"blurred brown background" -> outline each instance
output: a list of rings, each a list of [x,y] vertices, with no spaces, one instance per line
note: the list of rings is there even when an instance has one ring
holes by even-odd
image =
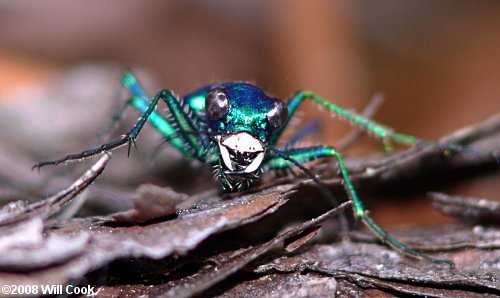
[[[122,0],[104,1],[24,0],[0,2],[0,108],[15,105],[17,110],[27,108],[40,98],[40,87],[63,79],[69,69],[86,63],[143,69],[152,82],[147,84],[150,94],[161,88],[172,89],[182,94],[213,81],[234,80],[252,81],[273,95],[284,99],[299,89],[310,89],[342,106],[360,111],[377,91],[385,94],[385,102],[376,115],[376,120],[403,132],[430,139],[435,139],[458,128],[478,122],[500,111],[500,1],[400,1],[394,0],[372,1],[230,1],[142,1]],[[321,130],[320,141],[332,145],[349,127],[345,122],[334,120],[307,104],[301,119],[305,121],[322,116],[328,128]],[[494,198],[498,195],[497,176],[454,188],[458,193]],[[382,224],[390,221],[389,216],[398,214],[395,203],[379,206],[372,204]],[[406,222],[422,220],[422,215],[399,216]],[[57,115],[57,121],[70,121],[74,114],[62,113]],[[16,133],[15,129],[1,130],[0,139]],[[411,209],[427,210],[428,205],[415,202]],[[430,222],[444,220],[432,212]],[[86,89],[85,81],[75,88]],[[31,125],[34,132],[40,127]]]

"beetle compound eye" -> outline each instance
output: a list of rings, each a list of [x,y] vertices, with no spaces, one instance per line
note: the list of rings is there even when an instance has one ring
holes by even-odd
[[[288,110],[286,104],[284,103],[280,100],[276,99],[272,107],[267,114],[267,118],[273,130],[277,129],[283,125],[287,120],[288,116]]]
[[[205,99],[206,101],[205,107],[206,111],[206,114],[211,121],[217,121],[221,119],[228,113],[229,109],[229,101],[227,96],[222,90],[217,88],[208,92]]]

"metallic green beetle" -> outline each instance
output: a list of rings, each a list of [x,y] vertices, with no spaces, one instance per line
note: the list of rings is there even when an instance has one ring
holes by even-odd
[[[180,151],[187,158],[193,158],[205,163],[212,164],[216,178],[225,192],[241,191],[251,186],[263,172],[294,167],[298,167],[320,185],[319,181],[303,164],[320,158],[331,157],[336,159],[344,182],[346,192],[353,203],[354,215],[374,231],[382,240],[403,253],[435,262],[445,262],[452,265],[451,261],[432,258],[410,248],[393,238],[374,222],[359,199],[351,181],[342,156],[334,147],[328,146],[305,147],[279,150],[275,145],[299,106],[307,99],[313,100],[339,116],[372,133],[383,141],[386,149],[391,150],[391,142],[413,145],[422,143],[428,145],[442,145],[437,143],[425,141],[408,135],[396,133],[391,129],[353,113],[323,99],[311,91],[300,91],[290,98],[287,104],[266,94],[259,88],[251,84],[238,82],[231,82],[207,86],[181,98],[176,96],[169,90],[160,90],[151,101],[133,73],[126,71],[122,78],[122,83],[133,94],[127,103],[143,114],[131,130],[120,139],[80,153],[69,155],[61,159],[39,163],[33,167],[38,168],[47,165],[55,165],[71,160],[83,159],[128,144],[129,149],[148,120],[173,147]],[[160,99],[166,103],[171,113],[170,117],[161,116],[155,109]],[[459,149],[455,145],[447,144],[446,149]]]

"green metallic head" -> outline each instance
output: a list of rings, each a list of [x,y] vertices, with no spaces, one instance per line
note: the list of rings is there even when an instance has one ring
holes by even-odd
[[[237,191],[247,187],[254,180],[258,179],[261,172],[261,165],[265,155],[267,145],[273,134],[286,123],[288,116],[287,106],[282,101],[268,96],[259,88],[253,85],[245,83],[227,83],[219,85],[212,86],[205,96],[205,113],[209,130],[217,144],[218,152],[218,175],[224,189]]]

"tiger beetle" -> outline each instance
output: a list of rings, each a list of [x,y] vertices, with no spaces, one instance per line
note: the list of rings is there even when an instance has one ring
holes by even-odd
[[[269,96],[259,88],[249,83],[231,82],[209,85],[183,97],[178,96],[166,89],[159,91],[151,101],[145,91],[132,72],[126,71],[122,77],[122,84],[131,92],[131,96],[121,110],[120,114],[129,104],[143,114],[130,131],[117,140],[77,154],[72,154],[57,160],[40,162],[32,169],[50,165],[56,165],[67,161],[84,159],[128,144],[129,151],[147,120],[161,133],[162,137],[187,158],[193,158],[213,166],[214,174],[222,189],[227,192],[237,192],[249,188],[264,172],[297,167],[313,180],[321,186],[319,179],[302,164],[321,158],[335,158],[344,184],[345,190],[353,204],[353,212],[356,219],[360,220],[387,244],[404,254],[434,262],[442,262],[453,266],[453,262],[448,260],[432,258],[405,245],[391,236],[371,218],[359,198],[349,176],[342,154],[331,146],[319,146],[277,149],[276,145],[297,109],[305,100],[309,99],[328,109],[335,114],[370,132],[383,141],[385,149],[390,151],[392,142],[408,145],[422,144],[434,146],[442,144],[422,140],[412,136],[395,132],[391,129],[340,107],[322,98],[311,91],[299,91],[290,98],[286,104],[281,100]],[[164,101],[170,110],[171,117],[164,117],[155,110],[160,99]],[[454,150],[458,145],[448,144],[445,148]]]

